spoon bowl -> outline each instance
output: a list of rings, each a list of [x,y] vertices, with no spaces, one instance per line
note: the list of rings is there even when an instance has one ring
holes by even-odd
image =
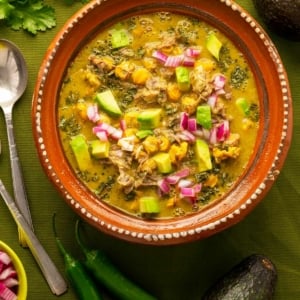
[[[27,68],[25,60],[23,56],[20,52],[16,45],[7,40],[0,39],[0,97],[0,103],[1,107],[8,107],[12,105],[21,97],[25,90],[27,85],[28,79],[28,75]]]
[[[28,79],[28,75],[26,63],[24,58],[18,47],[8,40],[0,39],[0,106],[4,113],[6,124],[9,147],[11,166],[14,194],[16,203],[27,222],[33,229],[31,217],[24,184],[15,141],[13,127],[13,108],[15,103],[23,94],[26,88]],[[22,246],[27,246],[26,240],[19,227],[19,239]]]

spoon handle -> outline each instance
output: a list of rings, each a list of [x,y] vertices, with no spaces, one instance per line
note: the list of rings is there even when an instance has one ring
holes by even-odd
[[[65,281],[59,272],[51,259],[26,221],[16,205],[15,205],[14,201],[6,189],[1,179],[0,181],[0,193],[4,201],[9,209],[16,223],[23,231],[28,245],[47,282],[53,294],[57,295],[61,295],[67,291],[67,285]]]
[[[28,201],[26,194],[25,187],[21,170],[21,167],[17,151],[14,134],[13,128],[12,115],[12,107],[7,107],[4,111],[5,119],[6,123],[8,140],[9,146],[10,157],[12,176],[14,195],[15,201],[20,211],[33,231],[33,226]],[[27,247],[26,239],[21,229],[18,227],[19,235],[19,239],[20,243],[23,247]]]

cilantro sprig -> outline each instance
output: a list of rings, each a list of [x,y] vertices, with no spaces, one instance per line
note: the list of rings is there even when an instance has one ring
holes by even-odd
[[[51,6],[45,4],[43,0],[0,0],[0,28],[2,24],[7,26],[14,30],[24,30],[34,35],[35,35],[40,31],[45,31],[52,28],[56,26],[56,22],[55,9]],[[76,0],[68,0],[64,0],[65,3],[69,5],[73,4]],[[89,2],[89,0],[77,0],[83,4]]]

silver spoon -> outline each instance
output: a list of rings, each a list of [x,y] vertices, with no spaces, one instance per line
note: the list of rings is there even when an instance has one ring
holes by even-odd
[[[53,294],[57,295],[61,295],[67,291],[67,285],[64,279],[59,272],[51,259],[24,218],[20,212],[14,201],[7,191],[2,181],[0,179],[0,194],[10,211],[17,225],[23,230],[26,241],[31,251],[43,274]]]
[[[6,124],[9,147],[14,196],[17,206],[29,225],[33,228],[32,221],[24,184],[14,136],[13,125],[12,118],[13,120],[13,108],[15,103],[23,94],[27,85],[28,75],[25,61],[20,51],[14,44],[9,41],[4,39],[0,39],[0,106],[4,113]],[[26,241],[19,227],[19,240],[21,245],[25,247],[26,245]]]

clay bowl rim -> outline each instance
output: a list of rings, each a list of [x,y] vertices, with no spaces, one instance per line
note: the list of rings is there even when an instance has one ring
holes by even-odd
[[[178,0],[168,0],[161,3],[149,0],[140,1],[136,0],[124,2],[120,0],[110,1],[95,0],[88,4],[69,19],[51,42],[43,59],[35,87],[32,104],[33,134],[40,161],[48,177],[74,211],[93,226],[106,233],[131,242],[159,245],[177,244],[204,238],[221,231],[237,223],[250,213],[263,198],[271,187],[280,172],[290,147],[292,132],[292,100],[287,75],[280,57],[270,38],[259,24],[240,6],[229,0],[221,0],[213,2],[188,0],[183,4]],[[234,41],[248,59],[257,81],[261,107],[260,127],[254,153],[244,173],[227,195],[214,202],[199,212],[183,217],[166,220],[147,220],[128,215],[101,202],[82,185],[72,170],[61,149],[56,120],[56,101],[62,79],[69,63],[81,47],[101,29],[121,19],[137,13],[159,11],[168,10],[197,17],[212,24]]]

